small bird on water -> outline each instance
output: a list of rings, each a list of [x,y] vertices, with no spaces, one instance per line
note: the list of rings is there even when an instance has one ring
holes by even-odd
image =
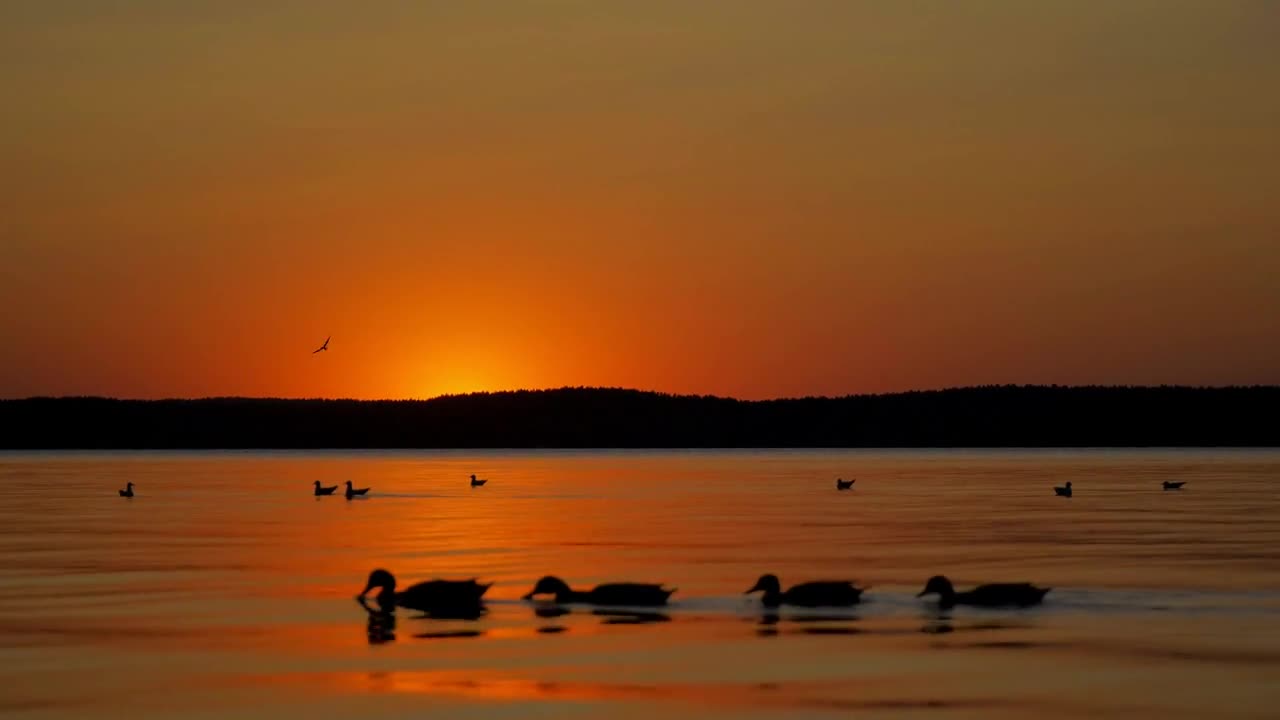
[[[1163,490],[1180,490],[1185,485],[1186,481],[1173,482],[1169,481],[1164,481],[1162,484]]]
[[[858,588],[850,581],[817,581],[802,583],[783,591],[777,575],[767,574],[760,577],[756,584],[744,594],[763,591],[762,604],[766,607],[775,608],[781,605],[790,605],[802,607],[845,607],[858,604],[866,588]]]
[[[931,577],[917,597],[932,594],[939,595],[939,605],[945,609],[958,605],[965,605],[991,607],[1026,607],[1040,603],[1051,588],[1042,588],[1029,583],[1003,583],[980,585],[969,591],[957,592],[949,579],[941,575]]]
[[[1069,498],[1072,497],[1072,484],[1069,480],[1064,486],[1054,486],[1055,495]]]
[[[371,488],[354,488],[352,483],[349,479],[346,483],[345,497],[349,500],[357,496],[365,496]]]
[[[332,337],[326,337],[326,339],[322,345],[318,348],[312,352],[313,355],[322,351],[327,351],[327,347],[331,338]]]
[[[845,481],[837,477],[836,482],[836,490],[850,490],[856,481],[856,478]]]
[[[564,580],[554,576],[545,576],[537,581],[533,589],[521,598],[525,600],[531,600],[540,595],[552,595],[557,603],[578,603],[598,605],[631,606],[658,606],[666,604],[670,595],[676,592],[674,588],[668,589],[659,584],[640,583],[628,582],[603,584],[584,591],[573,590]]]
[[[474,474],[470,476],[470,486],[474,488],[475,487],[479,487],[484,485],[487,483],[487,479],[478,479]]]
[[[133,488],[134,484],[132,482],[128,482],[126,488],[118,491],[120,497],[130,498],[134,497],[134,493]]]
[[[480,584],[474,579],[462,581],[450,580],[432,580],[418,583],[398,592],[396,578],[386,569],[376,569],[370,573],[366,587],[356,598],[362,601],[373,589],[380,589],[375,599],[384,611],[391,611],[397,606],[430,612],[452,611],[460,612],[480,609],[482,597],[491,584]]]
[[[314,483],[314,495],[316,496],[333,495],[338,486],[322,486],[317,479]]]

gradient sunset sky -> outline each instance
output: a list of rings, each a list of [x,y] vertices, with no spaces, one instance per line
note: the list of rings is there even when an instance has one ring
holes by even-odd
[[[13,0],[0,8],[0,396],[87,394],[135,397],[261,396],[382,398],[526,387],[604,385],[753,398],[882,391],[989,383],[1280,383],[1280,4],[1262,1],[826,2],[446,2]],[[309,354],[330,334],[330,352]]]

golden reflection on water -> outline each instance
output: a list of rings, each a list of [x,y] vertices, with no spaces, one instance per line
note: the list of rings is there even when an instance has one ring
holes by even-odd
[[[1274,717],[1280,644],[1269,630],[1280,617],[1280,485],[1280,453],[1272,451],[794,452],[627,453],[190,453],[16,454],[0,456],[0,677],[0,710],[35,717],[397,717],[429,707],[457,716],[638,717],[656,712],[693,717],[791,714],[881,717]],[[493,581],[487,614],[476,620],[433,620],[402,610],[389,619],[368,613],[352,599],[373,567],[388,567],[404,584],[439,576]],[[679,587],[671,609],[649,615],[551,611],[515,601],[543,574],[557,574],[578,587],[614,580],[663,582]],[[842,615],[766,614],[740,594],[763,572],[777,572],[785,583],[844,577],[873,585],[867,605]],[[937,571],[963,584],[994,580],[1030,580],[1056,587],[1044,609],[940,614],[910,596]],[[366,501],[311,497],[310,483],[348,480],[374,488]],[[1052,497],[1051,486],[1070,479],[1078,491],[1070,501]],[[831,486],[835,477],[859,477],[855,490],[837,494]],[[1160,491],[1164,479],[1189,480],[1182,493]],[[132,479],[139,496],[120,500],[114,490]],[[473,471],[491,483],[472,490],[465,480]]]

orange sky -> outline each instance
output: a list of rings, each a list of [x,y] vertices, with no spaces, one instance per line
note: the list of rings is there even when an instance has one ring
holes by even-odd
[[[261,2],[5,2],[0,16],[0,395],[93,394],[139,397],[226,395],[424,397],[449,392],[584,384],[758,397],[865,392],[984,383],[1280,383],[1280,14],[1265,2],[704,2],[351,3],[323,0]],[[308,355],[329,334],[330,353]]]

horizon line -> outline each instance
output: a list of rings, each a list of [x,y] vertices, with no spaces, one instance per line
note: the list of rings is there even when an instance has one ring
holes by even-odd
[[[35,395],[22,397],[0,398],[0,403],[45,400],[96,400],[126,402],[191,402],[225,400],[308,402],[432,402],[437,400],[526,393],[546,393],[570,391],[597,391],[624,392],[675,398],[693,398],[731,401],[745,403],[809,400],[836,400],[852,398],[890,397],[907,395],[999,389],[1052,390],[1277,390],[1280,385],[1263,383],[1210,385],[1174,384],[1033,384],[1006,383],[950,386],[879,392],[856,392],[839,395],[800,395],[750,399],[724,395],[674,392],[617,386],[575,386],[569,385],[539,388],[521,388],[498,390],[481,390],[459,393],[447,393],[426,397],[393,397],[371,398],[312,396],[304,397],[230,395],[213,395],[193,397],[181,397],[173,396],[150,398],[97,395]]]

